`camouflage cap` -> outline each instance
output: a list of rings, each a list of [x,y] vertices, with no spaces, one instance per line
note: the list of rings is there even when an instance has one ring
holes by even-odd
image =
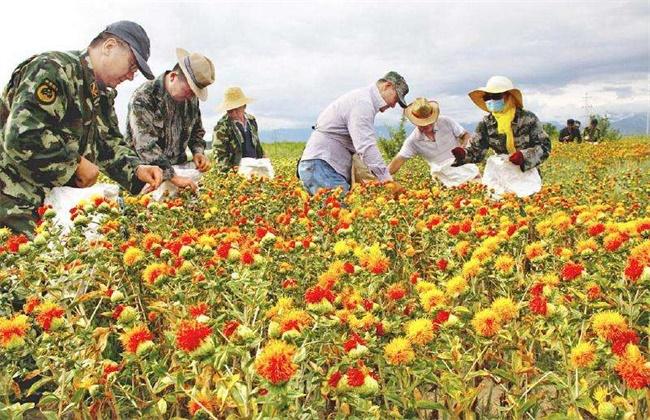
[[[130,47],[136,59],[138,67],[144,76],[150,80],[155,78],[147,62],[150,55],[150,40],[144,29],[138,24],[134,22],[123,20],[108,25],[105,31],[118,37],[127,43]]]
[[[398,95],[398,102],[402,108],[406,108],[407,104],[405,100],[405,97],[409,91],[409,88],[405,80],[401,75],[394,71],[389,71],[382,79],[392,82],[394,84],[396,91]]]

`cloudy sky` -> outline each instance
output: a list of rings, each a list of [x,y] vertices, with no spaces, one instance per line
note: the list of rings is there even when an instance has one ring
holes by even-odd
[[[175,47],[201,52],[213,60],[218,77],[202,107],[205,128],[210,133],[220,115],[215,111],[226,87],[237,85],[258,101],[249,107],[263,129],[311,127],[320,111],[334,98],[349,90],[369,84],[389,70],[397,70],[407,79],[411,92],[407,99],[423,96],[438,99],[443,113],[465,123],[479,120],[482,114],[467,97],[467,91],[483,85],[492,74],[508,75],[523,92],[525,106],[544,120],[564,120],[569,117],[584,118],[585,94],[594,112],[617,114],[650,111],[650,40],[649,36],[650,8],[649,0],[625,1],[378,1],[228,1],[34,1],[5,2],[0,30],[4,53],[0,65],[0,84],[5,85],[14,67],[26,57],[43,51],[81,49],[110,22],[127,19],[140,23],[150,35],[152,46],[150,64],[156,75],[175,65]],[[117,113],[123,125],[129,96],[145,79],[140,75],[118,87]],[[395,124],[401,114],[396,108],[377,117],[376,124]]]

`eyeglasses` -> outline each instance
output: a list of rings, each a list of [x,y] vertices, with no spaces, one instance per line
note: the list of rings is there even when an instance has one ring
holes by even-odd
[[[503,98],[504,94],[502,93],[486,93],[482,96],[485,101],[492,100],[498,100]]]

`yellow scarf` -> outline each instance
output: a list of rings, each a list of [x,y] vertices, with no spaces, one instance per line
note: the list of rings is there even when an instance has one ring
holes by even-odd
[[[509,154],[515,153],[516,151],[514,136],[512,129],[512,122],[514,118],[516,110],[516,106],[513,97],[509,95],[505,103],[505,109],[501,112],[493,112],[492,114],[496,119],[498,128],[497,131],[500,134],[506,134],[506,148]]]

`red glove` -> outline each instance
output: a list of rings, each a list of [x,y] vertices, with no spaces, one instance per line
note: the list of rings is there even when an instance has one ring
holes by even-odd
[[[452,153],[457,160],[464,160],[466,153],[465,149],[461,147],[456,147],[450,151],[452,152]]]
[[[509,157],[509,161],[514,164],[518,166],[522,165],[524,161],[524,157],[522,152],[521,151],[517,151]]]
[[[464,160],[466,155],[466,152],[464,148],[460,147],[456,147],[451,150],[451,151],[455,158],[455,159],[454,163],[450,166],[456,167],[461,166],[464,164]]]

